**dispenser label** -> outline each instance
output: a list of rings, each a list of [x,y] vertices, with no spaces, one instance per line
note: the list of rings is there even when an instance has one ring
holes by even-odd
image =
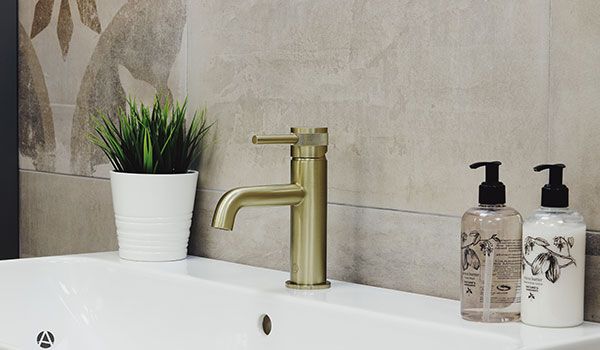
[[[484,280],[487,272],[492,284],[490,292],[491,303],[497,306],[520,302],[520,293],[519,289],[520,283],[521,239],[499,239],[497,234],[492,234],[488,239],[483,239],[478,231],[471,231],[468,235],[464,231],[461,235],[462,247],[462,269],[463,297],[473,298],[483,303],[484,293]],[[486,272],[486,261],[489,265],[490,270]]]
[[[562,269],[566,268],[572,265],[576,266],[576,260],[571,254],[571,250],[574,246],[575,241],[574,237],[554,236],[552,244],[542,237],[535,237],[527,236],[523,243],[523,260],[522,265],[525,276],[524,279],[526,286],[526,291],[537,292],[538,288],[542,284],[544,277],[548,282],[556,283],[560,278]],[[537,254],[534,254],[534,249]]]

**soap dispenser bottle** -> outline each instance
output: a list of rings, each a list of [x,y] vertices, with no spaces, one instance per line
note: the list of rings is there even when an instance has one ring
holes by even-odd
[[[505,205],[505,186],[499,179],[499,161],[483,162],[471,164],[470,168],[475,169],[485,165],[486,171],[486,179],[479,187],[479,205],[468,210],[462,217],[461,230],[461,315],[465,320],[484,322],[504,322],[520,320],[520,302],[522,218],[519,212]]]
[[[564,164],[544,164],[534,167],[535,172],[549,169],[549,183],[542,188],[541,199],[541,207],[528,216],[523,227],[522,321],[530,325],[548,327],[567,327],[579,325],[583,322],[584,310],[584,291],[586,227],[583,216],[569,208],[568,188],[562,183]]]

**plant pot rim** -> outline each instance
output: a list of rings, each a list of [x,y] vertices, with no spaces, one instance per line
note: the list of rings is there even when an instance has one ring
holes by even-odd
[[[188,170],[187,173],[169,174],[159,174],[137,173],[133,173],[119,172],[111,169],[110,173],[119,176],[125,176],[146,177],[178,177],[178,176],[182,177],[191,175],[198,174],[198,170]]]

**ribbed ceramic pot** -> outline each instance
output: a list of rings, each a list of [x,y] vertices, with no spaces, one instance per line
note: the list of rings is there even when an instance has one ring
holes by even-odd
[[[112,194],[119,247],[119,256],[124,259],[140,261],[167,261],[180,260],[186,258],[198,175],[198,171],[190,171],[184,174],[142,174],[126,173],[111,171],[110,175]]]

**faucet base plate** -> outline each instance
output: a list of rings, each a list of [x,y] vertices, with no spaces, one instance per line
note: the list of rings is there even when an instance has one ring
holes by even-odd
[[[318,290],[330,288],[331,284],[328,280],[322,283],[316,284],[298,284],[290,280],[289,280],[285,282],[286,287],[291,289],[306,290]]]

